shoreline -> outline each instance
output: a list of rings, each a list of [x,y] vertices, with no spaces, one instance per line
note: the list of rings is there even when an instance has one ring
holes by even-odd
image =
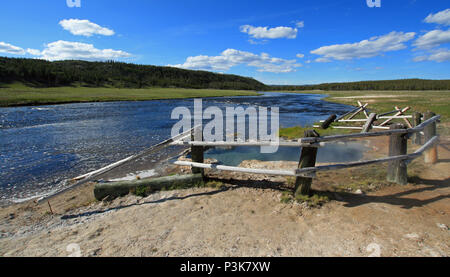
[[[161,100],[191,99],[200,98],[229,97],[240,96],[259,96],[265,93],[252,90],[233,90],[211,89],[168,88],[123,89],[115,88],[65,87],[35,88],[27,87],[21,88],[7,87],[5,88],[0,88],[0,108],[5,108],[43,106],[84,103],[132,102]]]

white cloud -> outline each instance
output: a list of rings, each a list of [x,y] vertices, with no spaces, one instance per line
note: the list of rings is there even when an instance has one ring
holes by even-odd
[[[299,58],[304,58],[305,55],[300,53],[295,56]]]
[[[190,57],[186,59],[185,63],[176,65],[169,65],[169,66],[187,69],[212,70],[217,71],[226,71],[235,66],[243,64],[252,67],[256,67],[258,72],[268,72],[279,73],[292,72],[296,71],[296,68],[303,66],[295,61],[297,60],[289,60],[278,58],[270,57],[270,55],[266,53],[262,53],[260,56],[252,53],[233,49],[227,49],[218,56],[208,56],[202,55]]]
[[[449,43],[450,41],[450,29],[445,31],[441,30],[436,30],[430,31],[425,34],[421,36],[412,44],[418,48],[424,49],[428,49],[439,46],[440,45],[444,43]]]
[[[297,28],[304,28],[305,24],[304,25],[304,21],[296,21],[295,23]]]
[[[450,50],[446,49],[438,49],[431,52],[433,53],[427,56],[421,56],[414,58],[414,61],[418,62],[425,61],[446,62],[450,61]]]
[[[52,61],[57,60],[61,60],[76,59],[93,61],[94,60],[114,60],[114,59],[130,57],[132,55],[121,50],[105,49],[97,49],[91,44],[82,43],[78,42],[71,42],[59,40],[59,41],[54,42],[47,44],[45,49],[40,52],[40,58]]]
[[[254,38],[259,39],[265,38],[272,39],[284,38],[293,39],[297,37],[298,29],[289,27],[285,27],[283,26],[271,28],[267,27],[256,27],[249,25],[244,25],[240,27],[240,31],[248,34]]]
[[[355,43],[339,44],[321,47],[310,52],[314,54],[323,56],[315,61],[323,62],[331,59],[340,60],[344,60],[358,58],[367,58],[376,56],[382,54],[383,52],[396,51],[406,48],[405,42],[409,41],[415,37],[415,33],[413,32],[406,33],[394,31],[386,35],[375,37]]]
[[[331,62],[331,60],[327,58],[318,58],[314,60],[315,62],[322,63],[326,63]]]
[[[433,23],[445,25],[447,26],[450,25],[450,9],[445,9],[447,10],[444,10],[435,14],[431,14],[426,17],[424,21],[427,23]]]
[[[61,20],[59,23],[64,29],[70,32],[74,35],[77,35],[89,37],[95,34],[107,36],[111,36],[115,34],[113,30],[103,27],[88,20],[72,19],[64,19],[66,20]]]
[[[269,43],[267,42],[269,41],[265,39],[263,40],[256,40],[250,39],[247,41],[251,44],[256,45],[261,45]]]
[[[31,49],[29,48],[25,51],[29,54],[35,56],[39,56],[41,55],[41,51],[36,49]]]
[[[10,54],[21,55],[25,54],[25,50],[21,48],[8,43],[2,42],[0,42],[0,53],[5,53]]]

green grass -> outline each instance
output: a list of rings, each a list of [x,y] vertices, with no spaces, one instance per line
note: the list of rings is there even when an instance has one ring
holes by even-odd
[[[75,87],[32,88],[21,84],[14,84],[7,87],[0,87],[0,106],[6,107],[11,106],[40,105],[69,103],[88,102],[128,101],[137,101],[167,99],[196,98],[207,97],[260,95],[254,91],[230,90],[204,89],[159,88],[133,89],[103,88]]]
[[[310,207],[318,207],[330,201],[329,197],[323,193],[319,192],[314,193],[310,196],[302,195],[293,196],[295,195],[291,192],[289,191],[284,191],[280,199],[280,202],[286,204],[293,202],[301,203],[305,203]]]
[[[395,106],[403,108],[407,106],[412,108],[406,113],[411,115],[411,111],[417,111],[423,113],[427,111],[432,111],[437,114],[441,115],[441,121],[445,123],[450,122],[450,91],[311,91],[298,91],[298,93],[313,94],[323,94],[328,96],[324,100],[332,102],[356,106],[358,101],[364,103],[369,102],[368,109],[372,112],[378,113],[378,114],[395,110]],[[280,136],[289,139],[296,139],[304,137],[304,131],[310,129],[315,129],[321,136],[325,136],[337,134],[345,134],[355,132],[358,130],[333,129],[331,128],[324,130],[307,126],[304,127],[298,126],[296,127],[280,129]],[[333,123],[333,126],[345,125],[346,126],[362,126],[362,124],[338,123]],[[355,96],[377,96],[370,98],[341,98],[344,97],[353,97]],[[445,128],[437,131],[443,135],[447,135],[449,131]],[[356,118],[364,118],[361,112]],[[320,125],[319,122],[313,125]],[[394,98],[390,96],[397,96]]]
[[[306,130],[310,130],[314,129],[317,132],[322,136],[327,136],[337,134],[345,134],[353,132],[351,131],[353,130],[337,129],[329,128],[324,130],[319,128],[314,128],[310,126],[303,127],[299,126],[294,126],[296,127],[282,128],[278,131],[281,138],[282,137],[286,139],[296,139],[304,137],[304,133]],[[333,124],[333,126],[337,126],[340,124]],[[319,123],[316,124],[320,125]]]
[[[432,111],[442,116],[441,120],[444,122],[450,122],[450,91],[324,91],[302,92],[304,91],[298,93],[324,94],[328,95],[324,100],[332,102],[353,105],[357,105],[356,100],[366,103],[370,99],[368,108],[373,112],[378,113],[393,111],[395,106],[403,107],[410,106],[412,110],[423,113],[427,111]],[[352,97],[355,96],[377,96],[377,98],[366,98],[344,99],[338,97]],[[396,98],[388,97],[392,95],[397,96]]]

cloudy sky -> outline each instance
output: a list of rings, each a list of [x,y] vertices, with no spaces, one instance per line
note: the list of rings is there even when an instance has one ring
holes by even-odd
[[[0,56],[39,58],[52,61],[68,59],[97,60],[115,60],[134,63],[170,66],[191,69],[198,69],[249,76],[268,84],[309,84],[326,82],[410,78],[450,79],[450,0],[381,0],[381,7],[368,7],[367,0],[275,1],[256,0],[225,1],[207,0],[128,0],[79,0],[81,7],[69,7],[68,3],[78,0],[53,0],[49,1],[15,0],[3,1],[0,22]]]

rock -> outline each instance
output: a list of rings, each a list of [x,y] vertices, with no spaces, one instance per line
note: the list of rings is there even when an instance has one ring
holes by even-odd
[[[449,230],[448,226],[444,224],[440,223],[437,223],[437,226],[443,230]]]
[[[355,194],[363,195],[365,193],[360,189],[359,189],[355,191]]]
[[[419,235],[415,233],[409,233],[411,234],[406,234],[405,237],[409,239],[418,239],[419,237]]]

